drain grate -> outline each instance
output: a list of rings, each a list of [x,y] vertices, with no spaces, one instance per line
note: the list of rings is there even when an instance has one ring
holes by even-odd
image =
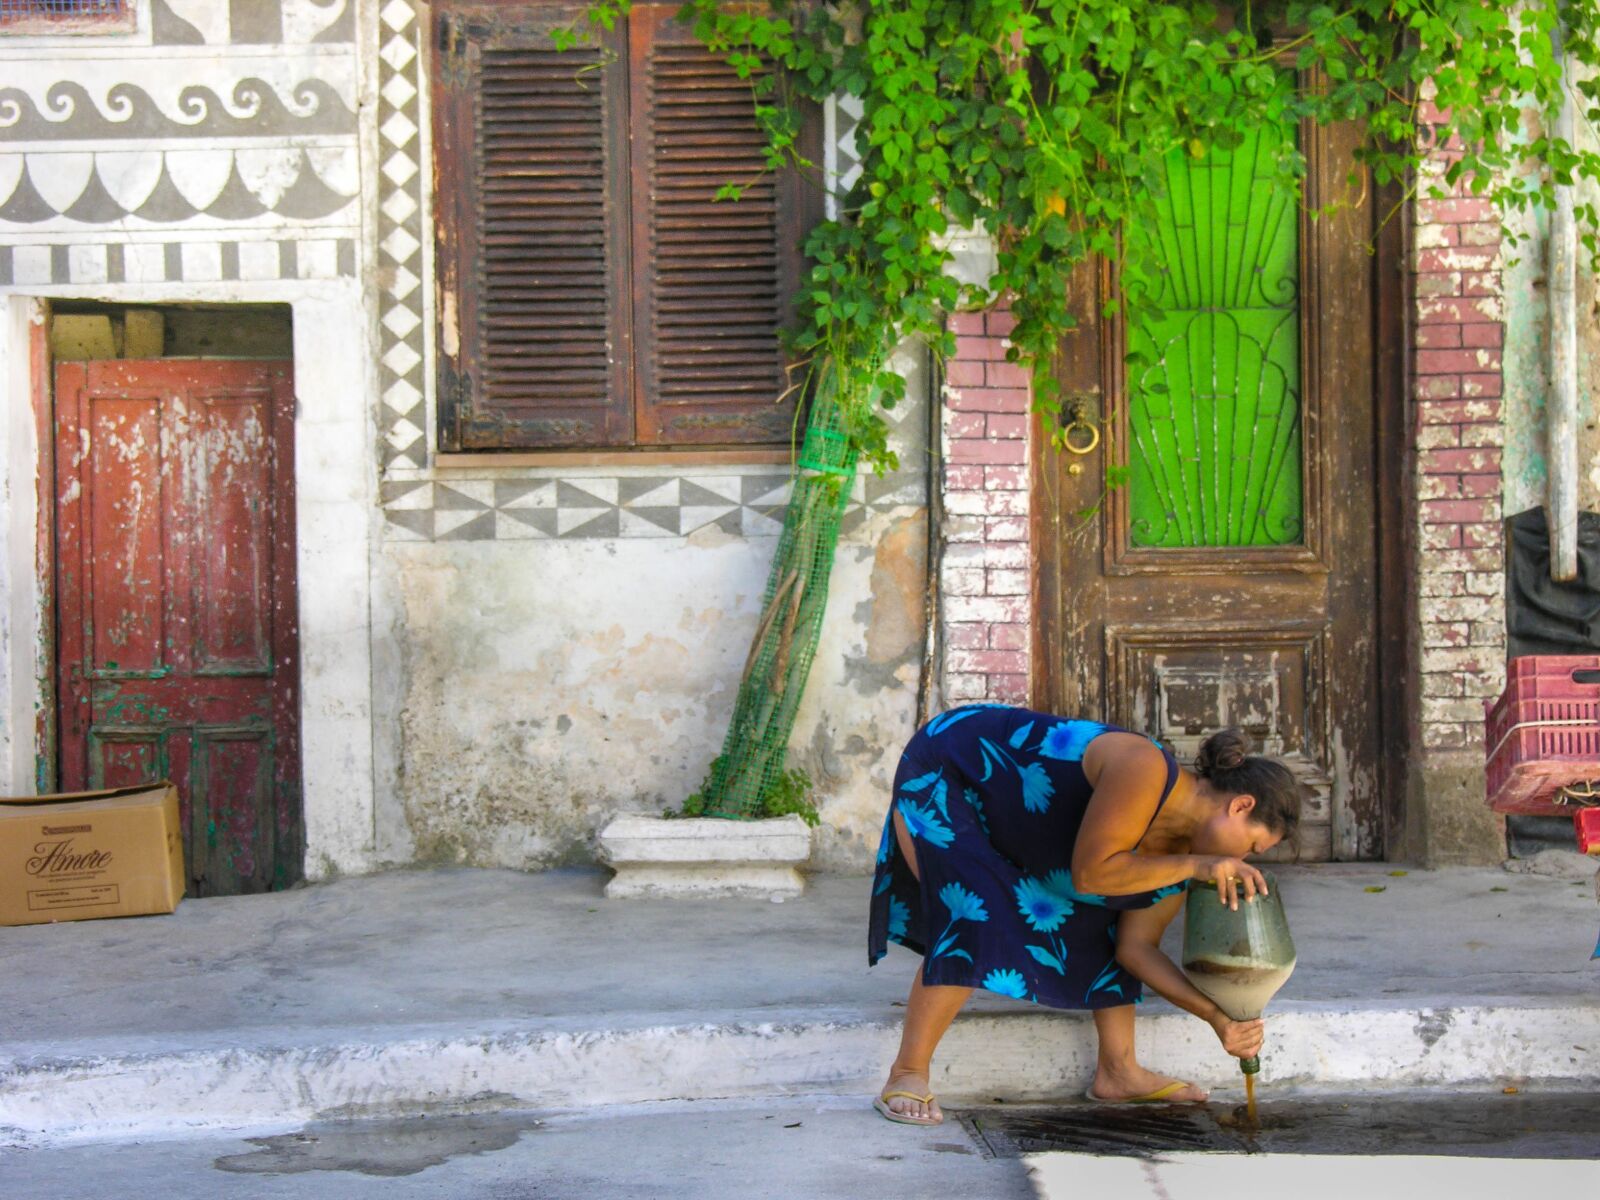
[[[988,1110],[965,1114],[963,1119],[973,1136],[997,1159],[1044,1152],[1072,1152],[1145,1156],[1174,1151],[1239,1151],[1241,1141],[1224,1133],[1207,1112],[1188,1109],[1131,1109],[1065,1107],[1055,1108]]]
[[[1060,1106],[1000,1107],[969,1110],[960,1117],[979,1148],[997,1159],[1052,1152],[1151,1157],[1182,1151],[1198,1152],[1571,1158],[1600,1158],[1600,1093],[1529,1093],[1495,1087],[1487,1090],[1439,1094],[1369,1093],[1340,1097],[1284,1097],[1262,1105],[1258,1126],[1247,1123],[1243,1108],[1216,1103],[1196,1107],[1096,1108],[1079,1103]]]

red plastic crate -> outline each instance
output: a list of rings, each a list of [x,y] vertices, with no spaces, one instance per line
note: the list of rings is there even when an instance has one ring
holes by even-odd
[[[1486,721],[1487,791],[1489,805],[1498,812],[1557,816],[1571,811],[1551,801],[1562,787],[1600,779],[1600,656],[1585,656],[1528,656],[1510,660],[1506,691],[1489,708]],[[1580,672],[1597,672],[1597,682],[1580,682],[1573,677]]]
[[[1579,849],[1582,853],[1600,856],[1600,807],[1582,809],[1574,813],[1574,823]]]

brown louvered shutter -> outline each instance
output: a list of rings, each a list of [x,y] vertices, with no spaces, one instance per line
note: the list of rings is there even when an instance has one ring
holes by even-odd
[[[764,137],[755,119],[750,85],[672,18],[677,5],[639,6],[631,10],[629,39],[632,144],[634,332],[637,439],[641,444],[783,443],[790,435],[794,412],[793,398],[777,403],[787,387],[778,336],[800,276],[799,242],[807,225],[797,173],[764,174]],[[740,200],[716,201],[716,193],[726,183],[749,184]]]
[[[627,90],[619,55],[627,50],[620,32],[596,44],[558,51],[549,30],[582,22],[582,4],[505,5],[435,3],[435,151],[438,174],[441,445],[450,450],[617,446],[631,444],[633,432],[628,286],[630,243],[627,197],[614,185],[626,177]]]

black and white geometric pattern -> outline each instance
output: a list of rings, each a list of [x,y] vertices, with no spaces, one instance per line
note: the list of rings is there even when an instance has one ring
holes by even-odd
[[[269,146],[257,149],[164,148],[160,142],[133,150],[85,152],[68,149],[0,156],[0,220],[9,225],[76,231],[84,226],[109,225],[135,229],[193,224],[221,227],[239,223],[266,223],[282,227],[313,227],[336,221],[353,226],[359,167],[353,130],[350,137],[320,146]]]
[[[220,46],[341,44],[353,42],[357,0],[248,0],[244,3],[215,0],[150,0],[153,45],[207,45]]]
[[[776,537],[782,530],[791,481],[788,472],[771,469],[757,473],[695,472],[561,478],[428,481],[386,481],[381,485],[388,541],[450,541],[684,537],[708,528],[744,538]],[[846,536],[864,521],[868,513],[924,504],[922,479],[907,472],[881,479],[858,475],[841,530]]]
[[[824,159],[826,190],[825,211],[829,219],[837,219],[839,201],[859,179],[862,171],[856,143],[856,133],[863,114],[862,103],[858,97],[842,94],[831,99],[824,107],[826,141]]]
[[[379,293],[380,461],[384,470],[426,467],[427,459],[423,308],[425,251],[422,223],[423,150],[421,137],[419,15],[411,0],[379,0],[378,27],[379,86],[378,125],[379,212],[377,233]]]
[[[565,479],[464,480],[447,482],[386,482],[382,489],[392,540],[530,540],[560,538],[681,537],[708,526],[741,536],[775,536],[781,529],[790,484],[787,474],[734,475],[720,474],[592,476]]]
[[[139,35],[117,34],[114,51],[91,37],[41,48],[0,38],[0,287],[317,280],[355,277],[361,232],[357,62],[353,40],[356,0],[152,0],[146,10]]]
[[[354,238],[264,239],[249,240],[201,240],[100,243],[89,241],[0,244],[0,287],[44,285],[240,281],[314,280],[355,276],[356,246]]]

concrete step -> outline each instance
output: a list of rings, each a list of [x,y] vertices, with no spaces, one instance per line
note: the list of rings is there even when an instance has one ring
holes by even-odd
[[[311,1119],[461,1109],[583,1109],[642,1102],[797,1095],[870,1097],[894,1054],[915,957],[900,948],[870,971],[863,955],[866,879],[813,876],[804,897],[788,903],[605,901],[601,872],[398,871],[273,895],[186,902],[170,917],[0,929],[0,1142],[37,1143],[209,1129],[295,1126]],[[1269,1013],[1264,1083],[1314,1087],[1600,1086],[1600,965],[1588,960],[1599,915],[1588,887],[1488,870],[1423,872],[1372,866],[1278,870],[1301,963]],[[1045,1010],[978,992],[941,1047],[932,1086],[950,1101],[1041,1100],[1080,1094],[1093,1073],[1094,1036],[1088,1014]],[[1206,1026],[1153,998],[1138,1017],[1141,1060],[1214,1089],[1239,1087],[1239,1075]]]
[[[734,1014],[701,1022],[553,1029],[511,1024],[385,1030],[331,1029],[289,1038],[115,1051],[70,1047],[12,1057],[0,1067],[0,1139],[31,1144],[213,1129],[289,1127],[320,1118],[418,1114],[442,1110],[577,1109],[645,1102],[817,1095],[870,1097],[897,1047],[898,1025],[858,1014],[793,1011]],[[1440,1088],[1467,1085],[1593,1088],[1600,1080],[1600,1004],[1531,1005],[1507,1003],[1417,1008],[1287,1005],[1270,1019],[1262,1086]],[[1079,1096],[1094,1072],[1093,1025],[1085,1015],[1036,1011],[974,1013],[958,1020],[941,1048],[933,1087],[950,1102],[1035,1101]],[[1140,1017],[1141,1058],[1149,1064],[1219,1091],[1240,1091],[1240,1078],[1206,1026],[1169,1010]]]

